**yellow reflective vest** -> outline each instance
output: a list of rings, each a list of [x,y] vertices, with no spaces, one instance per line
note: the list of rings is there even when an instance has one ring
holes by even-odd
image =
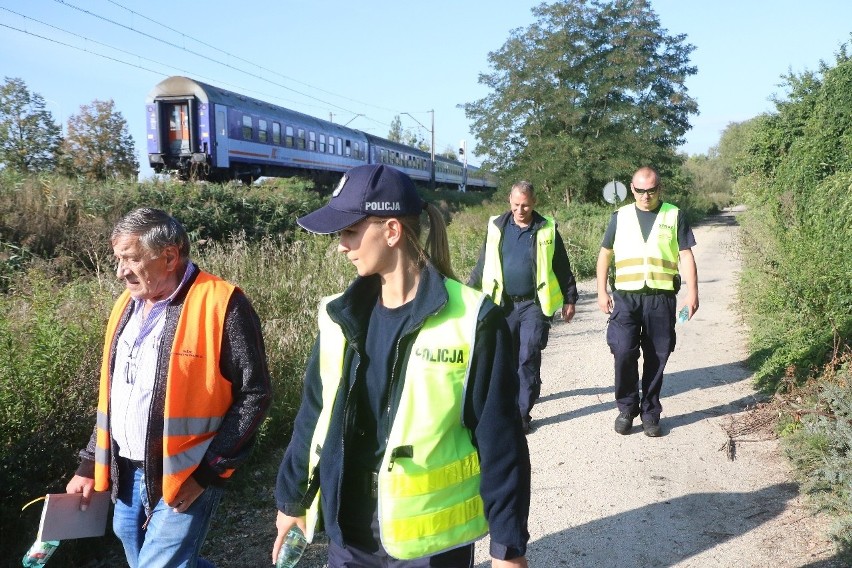
[[[224,323],[228,304],[235,286],[202,270],[188,291],[180,314],[172,347],[168,354],[169,359],[164,412],[163,447],[163,499],[168,502],[173,500],[181,486],[196,469],[232,404],[232,384],[221,373],[219,366]],[[124,291],[113,308],[106,331],[101,372],[97,418],[97,442],[95,454],[95,491],[109,490],[111,440],[109,412],[111,352],[118,326],[130,300],[129,291]],[[234,470],[227,470],[220,476],[228,478]]]
[[[674,280],[678,272],[679,251],[677,233],[678,207],[664,202],[660,208],[651,231],[646,242],[643,236],[634,203],[618,209],[616,232],[613,246],[615,266],[615,286],[616,290],[637,291],[646,287],[658,290],[674,291]]]
[[[552,217],[544,216],[545,222],[536,232],[535,282],[537,299],[544,315],[551,317],[555,311],[562,308],[564,298],[556,276],[552,269],[552,263],[555,250],[556,224]],[[482,279],[482,290],[491,297],[495,303],[502,304],[504,286],[501,254],[502,230],[494,223],[498,216],[489,218],[487,233]]]
[[[426,557],[476,541],[489,531],[480,494],[480,470],[478,453],[471,440],[471,433],[463,424],[463,408],[478,315],[485,295],[448,278],[444,283],[450,298],[441,311],[426,319],[412,344],[403,378],[402,392],[387,442],[387,448],[378,473],[378,515],[382,545],[393,558],[408,559]],[[345,370],[343,366],[345,343],[342,331],[328,316],[325,307],[331,297],[323,300],[320,310],[320,370],[323,405],[312,439],[309,473],[316,468],[331,418],[331,410]],[[318,492],[307,511],[307,538],[312,540],[319,513],[320,496]]]

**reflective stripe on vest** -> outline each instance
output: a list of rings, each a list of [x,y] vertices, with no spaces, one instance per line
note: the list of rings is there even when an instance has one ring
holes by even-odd
[[[233,403],[231,383],[220,372],[219,365],[226,310],[235,287],[227,282],[204,272],[200,272],[188,291],[178,320],[169,360],[164,411],[163,440],[163,498],[167,503],[175,498],[181,486],[197,467],[203,458],[225,415]],[[98,444],[96,452],[95,486],[98,491],[108,490],[110,454],[109,407],[110,353],[121,317],[129,301],[129,294],[126,290],[116,303],[107,328],[102,367],[98,414]],[[234,472],[231,468],[219,475],[227,478]]]
[[[478,453],[471,441],[471,433],[463,424],[463,411],[470,360],[480,306],[486,296],[448,278],[444,283],[449,295],[448,303],[438,314],[427,318],[413,342],[405,371],[402,392],[378,475],[379,523],[382,544],[392,557],[403,559],[421,558],[476,541],[487,533],[488,528],[479,491],[480,473]],[[340,382],[343,350],[326,354],[322,349],[323,337],[342,334],[333,322],[329,328],[321,328],[321,359],[329,359],[328,368],[337,370],[323,381],[323,396],[325,400],[326,383],[335,393]]]
[[[640,290],[646,288],[674,291],[674,279],[678,272],[678,263],[679,253],[677,235],[678,208],[668,203],[663,203],[658,213],[646,243],[643,236],[634,203],[618,209],[616,233],[613,246],[615,262],[615,289],[628,291]]]
[[[542,312],[547,316],[552,316],[554,312],[562,307],[564,298],[556,276],[552,269],[552,263],[555,250],[555,241],[556,227],[554,218],[544,215],[545,222],[536,232],[536,269],[535,280],[536,292]],[[490,217],[487,228],[487,232],[482,279],[482,290],[491,297],[495,303],[502,304],[503,282],[502,262],[500,253],[502,234],[500,228],[496,226],[494,222],[498,217]]]

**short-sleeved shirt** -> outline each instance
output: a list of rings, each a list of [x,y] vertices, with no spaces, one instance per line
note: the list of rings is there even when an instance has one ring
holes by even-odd
[[[689,249],[696,245],[694,235],[683,211],[679,209],[678,214],[677,228],[678,250],[684,250]],[[651,211],[644,211],[636,207],[637,215],[644,240],[647,240],[653,228],[653,224],[662,205],[662,201],[659,207]],[[601,247],[612,251],[614,244],[618,214],[616,211],[611,217],[602,241]]]

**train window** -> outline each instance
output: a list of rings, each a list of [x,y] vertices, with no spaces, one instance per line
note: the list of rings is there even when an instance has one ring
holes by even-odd
[[[251,116],[243,115],[242,120],[243,125],[242,130],[243,138],[249,140],[253,139],[253,122]]]
[[[328,143],[327,152],[331,154],[334,154],[335,139],[333,136],[329,136],[328,139]]]
[[[267,142],[268,138],[268,128],[267,121],[259,118],[258,125],[258,137],[260,142]]]
[[[343,155],[342,150],[342,139],[338,137],[336,141],[337,145],[336,152],[337,155]]]
[[[312,131],[308,132],[309,140],[308,149],[311,151],[316,151],[317,147],[316,146],[316,133]]]
[[[320,134],[319,137],[319,152],[321,153],[325,153],[326,151],[326,137],[324,134]]]
[[[347,158],[351,156],[351,143],[350,139],[345,141],[344,154]]]
[[[292,126],[285,126],[285,146],[291,149],[294,145],[294,131]]]
[[[274,121],[272,124],[273,131],[272,138],[273,143],[280,146],[281,140],[281,132],[280,123]]]
[[[298,128],[296,138],[296,148],[304,150],[306,146],[305,131],[303,128]]]
[[[383,163],[387,163],[388,161],[388,151],[385,149],[381,149],[380,152],[380,162]]]
[[[353,146],[353,157],[360,160],[361,159],[360,146],[358,142],[355,142]]]

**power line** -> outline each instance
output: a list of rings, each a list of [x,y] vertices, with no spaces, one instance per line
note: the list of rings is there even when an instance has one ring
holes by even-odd
[[[253,73],[167,40],[131,27],[73,4],[65,0],[53,0],[58,3],[92,17],[137,34],[154,41],[185,52],[276,86],[323,104],[339,109],[356,117],[360,115],[366,120],[384,127],[391,128],[390,124],[300,91],[257,74]],[[61,32],[108,49],[173,70],[186,75],[225,85],[238,92],[252,92],[265,99],[288,100],[279,96],[244,88],[235,84],[216,80],[163,62],[148,58],[67,30],[0,6],[3,10]],[[399,111],[345,97],[297,80],[259,65],[186,34],[124,6],[113,0],[106,0],[116,6],[181,36],[240,61],[253,65],[262,70],[322,92],[359,104],[401,115]],[[56,39],[4,24],[0,24],[4,27],[53,43],[97,56],[114,62],[161,75],[168,75],[160,71],[84,48],[78,47]],[[290,103],[319,107],[291,100]]]
[[[288,76],[255,63],[197,38],[188,35],[183,32],[133,10],[125,6],[114,0],[106,0],[110,3],[129,12],[134,15],[153,23],[211,49],[240,61],[254,66],[261,70],[272,74],[282,78],[333,96],[359,104],[390,112],[398,112],[393,109],[386,108],[381,106],[359,100],[332,92]]]
[[[0,5],[0,9],[77,38],[121,53],[165,67],[186,75],[191,75],[212,82],[217,82],[237,90],[248,91],[266,98],[274,98],[287,101],[287,99],[258,91],[245,89],[238,85],[218,80],[184,69],[175,66],[171,64],[145,57],[137,54],[81,35],[71,31],[28,16],[4,7]],[[42,39],[70,47],[120,63],[137,67],[133,64],[103,55],[93,51],[68,44],[23,30],[6,26],[17,31]],[[169,75],[162,72],[145,69],[161,75]],[[295,100],[288,100],[295,104],[306,104]]]
[[[247,75],[270,83],[274,85],[303,96],[347,112],[353,112],[346,108],[299,91],[288,86],[274,81],[232,65],[226,62],[220,61],[208,56],[186,48],[133,28],[92,12],[63,0],[53,0],[56,2],[101,20],[177,49],[185,51],[188,53]]]

